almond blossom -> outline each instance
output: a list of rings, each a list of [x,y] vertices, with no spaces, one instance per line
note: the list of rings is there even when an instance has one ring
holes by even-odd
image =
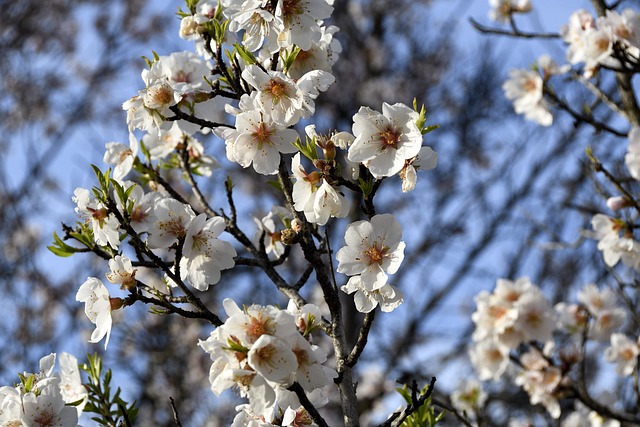
[[[371,221],[357,221],[349,225],[345,232],[345,241],[346,245],[339,250],[336,255],[338,262],[337,272],[352,276],[359,275],[361,279],[360,283],[367,291],[374,291],[383,287],[387,282],[387,274],[394,274],[398,269],[404,257],[405,242],[400,241],[402,234],[401,226],[391,214],[384,214],[372,216]]]
[[[295,45],[299,47],[303,50],[309,50],[314,42],[318,42],[321,36],[321,28],[319,22],[331,16],[333,9],[332,5],[333,1],[321,0],[284,0],[279,2],[277,7],[276,16],[281,16],[284,26],[278,37],[278,43],[281,48],[289,48]]]
[[[236,252],[231,244],[217,238],[225,229],[225,224],[223,218],[217,217],[207,219],[205,214],[201,214],[191,220],[187,228],[183,248],[183,256],[180,262],[180,272],[183,280],[188,279],[192,286],[201,291],[206,291],[210,285],[218,283],[221,276],[221,270],[232,268],[235,264],[234,259]]]
[[[108,291],[103,282],[94,277],[89,277],[81,286],[76,295],[76,300],[85,303],[85,313],[89,319],[96,327],[91,336],[89,342],[96,343],[106,337],[105,344],[106,351],[110,336],[112,324],[112,318],[111,314],[112,306],[112,302]]]
[[[561,414],[560,404],[554,394],[562,379],[562,373],[559,368],[551,365],[538,350],[532,349],[521,356],[520,360],[522,364],[523,369],[515,380],[516,384],[522,386],[524,390],[528,393],[532,404],[542,404],[553,418],[558,419]]]
[[[632,340],[625,335],[620,333],[615,333],[611,335],[611,346],[606,349],[604,355],[606,360],[611,363],[616,363],[616,371],[619,376],[630,376],[634,371],[636,369],[638,357],[640,350],[637,340]]]
[[[429,147],[423,146],[416,157],[412,160],[407,160],[404,167],[400,172],[400,177],[402,181],[402,192],[408,192],[414,190],[417,180],[417,171],[422,170],[424,171],[433,169],[437,167],[438,159],[438,153]]]
[[[64,352],[59,355],[60,375],[60,389],[63,400],[67,403],[71,403],[81,401],[81,403],[75,407],[78,413],[78,417],[82,413],[83,409],[87,402],[88,392],[84,385],[82,384],[78,365],[78,360],[72,355]]]
[[[153,249],[168,248],[186,236],[188,227],[195,214],[190,206],[171,198],[159,199],[154,207],[154,223],[149,227],[147,244]]]
[[[76,213],[91,224],[94,239],[97,244],[103,246],[110,246],[114,249],[118,249],[120,242],[119,223],[115,216],[109,213],[105,205],[94,198],[88,189],[80,188],[75,188],[72,200],[78,205],[75,209]]]
[[[339,289],[348,294],[354,294],[354,301],[357,311],[364,313],[369,313],[379,305],[383,312],[390,312],[401,305],[403,301],[403,295],[399,289],[387,283],[376,289],[370,291],[370,285],[366,284],[359,274],[350,278],[346,284]]]
[[[382,113],[363,107],[354,115],[353,134],[356,138],[349,148],[348,159],[353,162],[363,163],[375,178],[380,178],[394,175],[402,170],[406,160],[412,159],[419,154],[422,144],[422,134],[415,123],[420,115],[406,105],[399,103],[392,105],[383,102]]]
[[[598,242],[597,248],[602,251],[604,261],[610,267],[615,266],[620,260],[629,267],[640,270],[640,244],[634,238],[632,229],[626,226],[624,221],[612,218],[603,214],[596,214],[592,219],[591,223],[594,231],[593,236]]]
[[[252,0],[241,2],[230,0],[224,0],[220,2],[224,8],[223,11],[224,16],[230,20],[229,31],[234,33],[244,31],[242,43],[249,51],[253,52],[263,47],[263,42],[265,42],[264,48],[270,53],[278,52],[278,45],[277,41],[278,35],[284,26],[281,16],[275,16],[274,13],[266,8],[269,2],[266,0]]]
[[[493,20],[501,22],[508,22],[512,18],[512,14],[517,13],[526,13],[532,10],[531,0],[488,0],[491,7],[489,17]]]
[[[109,260],[109,264],[110,272],[106,274],[107,279],[114,284],[121,284],[121,289],[132,289],[136,284],[136,280],[135,278],[136,270],[133,269],[131,261],[126,255],[116,255],[115,257]]]
[[[617,306],[617,298],[611,289],[605,287],[601,290],[594,284],[588,284],[579,292],[577,298],[586,307],[593,319],[589,326],[589,337],[602,342],[609,341],[611,334],[624,323],[626,317],[626,313],[622,308]]]
[[[268,214],[261,219],[253,218],[258,228],[254,237],[254,241],[259,245],[264,233],[264,238],[263,240],[266,254],[273,253],[276,257],[284,254],[285,246],[281,239],[282,235],[280,230],[276,227],[275,218],[279,218],[281,223],[286,227],[292,219],[289,211],[283,207],[279,206],[274,206]]]
[[[514,69],[509,72],[510,78],[504,83],[502,87],[507,98],[513,101],[514,109],[517,114],[524,114],[526,118],[544,126],[550,126],[553,121],[553,117],[550,111],[549,106],[543,95],[544,81],[537,71]]]
[[[295,81],[283,73],[276,71],[270,71],[266,72],[256,65],[248,65],[242,73],[242,78],[250,85],[257,90],[254,100],[254,105],[278,124],[286,127],[296,124],[300,119],[309,117],[315,110],[315,100],[321,91],[326,91],[336,78],[327,72],[316,70],[307,73]],[[246,100],[249,95],[244,95]]]
[[[634,179],[640,180],[640,127],[633,127],[629,133],[628,138],[629,142],[628,147],[628,151],[625,157],[625,163],[629,172]]]
[[[129,135],[129,145],[128,147],[123,144],[115,142],[110,142],[106,144],[106,151],[103,160],[106,164],[114,165],[113,173],[112,177],[118,181],[122,181],[127,174],[131,171],[138,152],[138,141],[131,132]]]
[[[236,118],[236,130],[225,133],[226,145],[230,146],[233,154],[230,160],[235,161],[245,168],[251,165],[257,173],[268,175],[277,174],[281,153],[293,153],[298,150],[292,145],[299,137],[295,130],[286,128],[277,124],[261,112],[255,110],[238,114]]]

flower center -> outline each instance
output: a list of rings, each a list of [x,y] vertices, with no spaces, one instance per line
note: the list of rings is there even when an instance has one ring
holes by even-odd
[[[46,411],[46,410],[34,416],[35,425],[41,427],[53,426],[57,424],[56,419],[55,413],[51,411]]]
[[[376,243],[365,250],[364,253],[369,265],[374,264],[381,264],[382,260],[387,252],[388,248],[378,243]]]
[[[254,140],[258,142],[260,146],[265,143],[270,143],[271,136],[275,133],[275,129],[270,129],[263,121],[254,130],[251,134]]]
[[[269,318],[264,318],[260,315],[255,317],[251,316],[249,322],[246,326],[245,330],[248,336],[254,341],[258,339],[261,335],[267,334],[271,335],[274,331]]]
[[[178,238],[186,236],[186,229],[180,221],[176,219],[173,219],[168,221],[159,223],[159,228],[163,229],[168,233]]]
[[[184,71],[185,70],[179,70],[174,76],[174,81],[177,82],[189,83],[190,81],[189,74]]]
[[[401,134],[397,129],[391,126],[386,126],[379,134],[380,140],[383,144],[383,148],[391,147],[397,149],[400,142],[400,138]]]
[[[303,13],[304,11],[303,7],[300,4],[300,0],[284,0],[282,3],[282,14],[285,19],[290,18],[294,15],[298,15]]]
[[[172,103],[173,99],[173,90],[169,86],[165,85],[161,85],[161,86],[154,89],[152,93],[152,98],[155,103],[162,106]]]
[[[288,94],[287,87],[286,83],[279,79],[271,79],[265,91],[269,93],[273,99],[274,103],[277,103],[281,97],[289,97]]]

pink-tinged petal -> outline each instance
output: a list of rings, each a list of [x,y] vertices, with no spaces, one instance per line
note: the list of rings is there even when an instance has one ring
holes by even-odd
[[[354,250],[347,246],[345,246],[339,250],[336,254],[336,258],[339,264],[337,268],[337,272],[345,274],[350,276],[360,274],[364,272],[367,266],[359,258],[361,255],[361,253]]]
[[[370,239],[373,241],[384,241],[385,246],[392,247],[399,243],[402,237],[402,227],[392,214],[380,214],[374,216],[371,220],[371,226]]]
[[[395,274],[399,268],[404,258],[404,250],[406,246],[404,242],[400,242],[395,250],[387,254],[387,255],[383,260],[382,266],[385,271],[390,274]]]
[[[362,313],[368,313],[375,309],[378,303],[375,299],[369,297],[365,292],[358,290],[354,296],[354,302],[357,310]]]
[[[367,221],[356,221],[349,225],[345,233],[345,244],[349,247],[356,251],[361,251],[365,249],[369,246],[370,236],[373,232],[373,225]]]
[[[371,264],[362,272],[361,276],[361,280],[362,286],[365,290],[369,291],[373,291],[382,287],[387,283],[387,275],[378,264]]]

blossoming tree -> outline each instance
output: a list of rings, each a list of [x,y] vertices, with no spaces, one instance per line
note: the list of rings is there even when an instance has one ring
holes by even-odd
[[[104,161],[110,168],[93,167],[98,181],[94,189],[77,188],[73,196],[79,221],[66,227],[50,249],[61,256],[90,251],[105,261],[105,274],[112,287],[96,277],[88,277],[75,294],[95,328],[89,341],[108,343],[116,312],[126,316],[134,306],[147,305],[153,315],[172,315],[210,324],[213,330],[198,343],[211,359],[209,386],[217,396],[233,387],[244,400],[236,409],[233,425],[360,425],[356,367],[368,343],[371,328],[404,303],[403,291],[392,284],[412,246],[393,212],[382,211],[376,196],[390,187],[394,202],[417,187],[417,171],[435,169],[439,158],[423,137],[438,126],[427,125],[424,106],[383,103],[379,110],[363,106],[354,114],[349,131],[318,131],[322,122],[315,122],[316,103],[336,81],[331,70],[340,52],[336,27],[325,26],[334,7],[327,0],[221,2],[189,1],[181,13],[181,37],[194,42],[195,52],[179,52],[164,56],[153,54],[141,76],[145,87],[125,103],[130,143],[107,142]],[[637,424],[637,415],[626,407],[624,396],[611,404],[592,396],[585,378],[586,361],[598,359],[598,351],[588,352],[588,342],[611,342],[603,354],[621,376],[637,375],[637,344],[625,334],[615,332],[635,310],[623,277],[617,280],[628,309],[620,308],[612,291],[589,284],[576,296],[580,304],[559,303],[554,309],[545,293],[527,279],[499,279],[495,291],[477,295],[470,358],[481,380],[498,380],[508,376],[562,425],[579,425],[581,412],[600,422]],[[541,57],[535,71],[514,71],[503,89],[518,113],[545,126],[553,124],[552,105],[600,131],[631,138],[626,164],[632,177],[638,176],[634,133],[617,130],[615,121],[592,110],[603,104],[633,125],[637,111],[630,78],[637,64],[637,13],[629,9],[619,14],[597,2],[602,19],[589,21],[588,12],[578,11],[562,34],[569,47],[567,59],[580,73]],[[110,376],[102,378],[99,359],[91,358],[85,368],[90,379],[84,391],[72,357],[62,353],[60,376],[52,375],[54,355],[42,359],[39,373],[21,375],[19,387],[3,388],[1,421],[29,425],[75,425],[81,409],[98,415],[98,422],[134,424],[135,410],[109,391]],[[276,203],[265,218],[243,219],[239,179],[217,180],[224,186],[225,200],[211,199],[200,187],[224,161],[243,167],[242,179],[254,180],[270,176]],[[592,234],[607,266],[638,267],[632,219],[594,215]],[[230,297],[209,305],[206,294],[223,285],[237,268],[252,271],[270,280],[273,292],[289,299],[285,310],[272,303],[240,306]],[[490,415],[486,393],[471,380],[448,398],[435,402],[452,413],[449,423],[483,424]],[[435,378],[421,390],[415,382],[402,392],[408,403],[393,411],[384,425],[433,425],[441,418],[430,404]],[[568,73],[595,96],[599,104],[579,112],[550,86],[551,79]],[[497,1],[491,16],[512,26],[510,30],[479,28],[521,37],[536,37],[517,28],[513,14],[531,11],[529,2]],[[619,194],[607,204],[617,211],[638,207],[628,186],[589,151],[589,158],[598,172],[602,171]],[[612,71],[620,99],[612,98],[589,78]],[[356,310],[364,314],[361,324],[345,321],[344,310],[351,305],[350,294]],[[208,144],[225,145],[226,159],[215,159],[207,148]],[[286,270],[299,266],[303,271],[297,277]],[[174,422],[179,424],[180,407],[174,407]]]

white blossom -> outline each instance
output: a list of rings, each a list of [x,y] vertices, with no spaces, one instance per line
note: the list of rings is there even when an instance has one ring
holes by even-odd
[[[138,141],[131,132],[129,135],[129,145],[128,147],[123,144],[115,142],[110,142],[106,144],[106,151],[103,160],[106,163],[114,166],[112,177],[118,181],[122,181],[126,175],[130,172],[137,157],[138,147]]]
[[[400,225],[391,214],[383,214],[372,217],[371,221],[357,221],[349,225],[345,232],[345,241],[346,245],[339,250],[336,255],[338,262],[337,272],[351,276],[360,275],[363,288],[369,291],[374,291],[383,287],[387,282],[387,274],[395,274],[404,258],[405,243],[400,240],[402,236],[402,229]]]
[[[452,405],[460,412],[465,412],[468,414],[473,414],[483,407],[488,397],[487,392],[483,390],[481,383],[475,379],[467,379],[461,381],[456,390],[452,393],[451,398]]]
[[[196,217],[191,207],[171,198],[165,198],[157,201],[154,210],[154,216],[155,222],[149,227],[147,244],[153,249],[163,248],[168,248],[179,241],[179,239],[186,237],[188,228],[191,220]]]
[[[292,145],[299,137],[295,130],[286,128],[277,124],[260,111],[255,110],[237,114],[235,132],[225,134],[233,138],[226,141],[227,146],[232,145],[232,155],[229,160],[235,161],[245,168],[252,164],[255,171],[265,175],[272,175],[277,173],[282,153],[293,153],[298,150]]]
[[[532,349],[521,356],[520,360],[522,364],[523,369],[515,380],[516,384],[522,386],[529,395],[531,404],[542,404],[553,418],[557,419],[561,416],[561,411],[559,403],[553,393],[559,385],[562,378],[562,374],[559,368],[550,365],[548,361],[536,349]]]
[[[640,180],[640,127],[633,127],[629,133],[628,137],[629,141],[628,150],[627,154],[625,156],[625,163],[629,172],[634,179]]]
[[[543,95],[543,80],[537,71],[514,69],[509,72],[510,79],[504,82],[502,87],[507,98],[513,101],[514,109],[517,114],[524,114],[526,118],[544,126],[550,126],[553,121],[553,117],[550,111],[549,106]]]
[[[500,22],[509,22],[513,13],[526,13],[532,10],[531,0],[489,0],[489,4],[491,7],[489,14],[490,19]]]
[[[59,355],[60,373],[60,389],[62,397],[65,403],[72,403],[80,401],[82,402],[75,407],[79,417],[83,410],[83,409],[87,402],[88,392],[81,380],[77,359],[72,355],[64,352]]]
[[[94,199],[91,193],[88,189],[80,188],[76,188],[72,199],[78,206],[74,209],[78,215],[90,222],[93,232],[94,239],[97,244],[103,246],[110,246],[116,250],[119,246],[120,242],[119,235],[119,223],[114,215],[109,213],[106,206]]]
[[[625,335],[620,333],[613,333],[610,338],[611,342],[611,346],[606,349],[604,355],[606,360],[611,363],[616,363],[616,371],[619,376],[630,376],[634,371],[636,369],[638,357],[640,351],[637,340],[633,341]]]
[[[180,263],[182,280],[188,279],[192,286],[201,291],[206,291],[210,285],[218,283],[221,276],[221,270],[230,269],[235,265],[234,258],[237,254],[232,245],[217,238],[225,229],[224,219],[217,217],[207,219],[205,214],[200,214],[190,222],[187,229],[183,247],[183,256]]]
[[[114,284],[121,284],[121,289],[130,289],[136,285],[136,280],[135,278],[136,270],[133,269],[131,261],[126,255],[116,255],[115,257],[109,260],[109,264],[110,272],[106,274],[107,279]]]
[[[112,318],[111,314],[112,306],[108,290],[100,280],[94,277],[89,277],[81,286],[76,295],[76,300],[85,303],[85,313],[89,319],[96,327],[91,336],[89,342],[96,343],[106,337],[105,344],[105,351],[108,344],[110,336],[112,324]]]
[[[379,305],[383,312],[390,312],[401,305],[403,301],[403,294],[395,287],[387,283],[371,291],[370,286],[364,282],[361,275],[351,277],[348,281],[347,284],[341,287],[342,291],[348,294],[355,293],[354,297],[354,301],[356,308],[359,312],[366,313],[370,312]]]
[[[348,157],[350,161],[363,163],[375,178],[395,175],[403,169],[406,160],[412,159],[419,154],[422,143],[422,134],[416,124],[419,114],[407,106],[399,103],[392,105],[384,103],[382,114],[367,107],[361,107],[358,113],[354,115],[353,134],[356,138],[349,148]]]

